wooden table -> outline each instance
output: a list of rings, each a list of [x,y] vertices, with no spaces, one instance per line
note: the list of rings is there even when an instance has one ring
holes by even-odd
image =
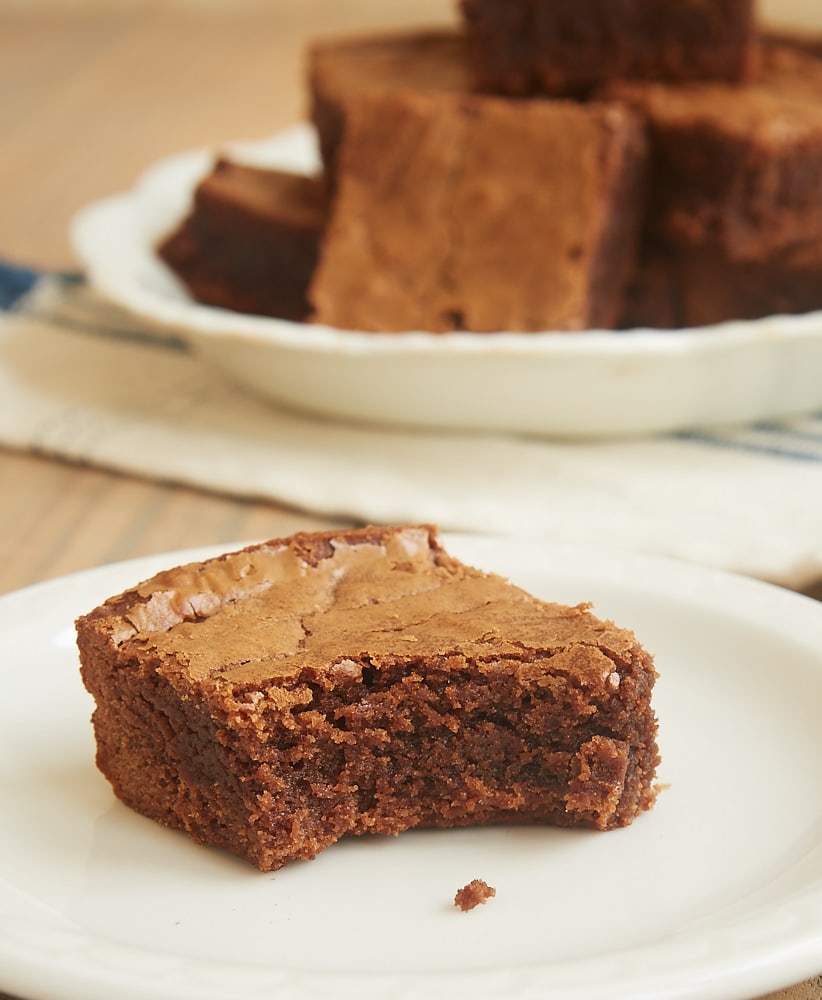
[[[51,0],[0,1],[0,258],[41,267],[76,268],[67,236],[68,219],[86,202],[130,186],[137,175],[159,157],[224,140],[262,137],[305,117],[303,54],[307,39],[320,35],[414,25],[453,23],[456,15],[453,0],[420,0],[386,3],[375,0],[168,0],[72,1],[69,5]],[[270,503],[251,503],[0,450],[0,592],[113,560],[184,547],[264,537],[332,524]]]

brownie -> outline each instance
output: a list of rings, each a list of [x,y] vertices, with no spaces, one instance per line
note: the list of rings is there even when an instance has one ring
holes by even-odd
[[[82,677],[96,704],[93,717],[99,767],[123,803],[163,824],[186,831],[198,842],[225,848],[267,872],[296,859],[308,859],[347,834],[396,834],[413,827],[454,827],[490,823],[541,823],[606,830],[627,825],[655,801],[656,725],[651,696],[656,674],[650,657],[631,632],[595,617],[586,606],[569,607],[541,601],[499,577],[465,565],[447,554],[430,526],[401,526],[298,535],[168,570],[102,604],[76,622]]]
[[[444,29],[396,31],[371,35],[318,39],[312,42],[307,52],[310,117],[316,127],[323,164],[332,171],[336,152],[343,133],[347,108],[352,100],[364,93],[405,89],[421,92],[463,92],[470,89],[464,39],[460,31]]]
[[[822,61],[798,46],[772,44],[763,47],[762,68],[755,81],[741,86],[701,83],[679,85],[616,83],[604,89],[601,96],[627,101],[648,117],[651,152],[649,175],[649,226],[651,235],[675,246],[699,247],[707,243],[717,247],[732,260],[764,260],[792,245],[822,241]]]
[[[793,247],[763,262],[733,261],[713,248],[686,251],[674,256],[676,291],[680,324],[684,326],[708,325],[733,320],[753,320],[776,314],[799,314],[822,309],[822,243]]]
[[[754,0],[548,0],[460,0],[474,85],[482,90],[514,96],[537,94],[581,95],[610,79],[651,79],[671,81],[704,80],[740,81],[750,73],[756,58]]]
[[[615,104],[508,99],[468,95],[394,93],[363,96],[350,108],[348,129],[340,151],[336,194],[309,293],[315,322],[343,328],[388,332],[408,330],[493,332],[504,331],[574,330],[613,325],[618,315],[622,291],[629,274],[641,215],[646,148],[643,125],[629,109]]]
[[[306,291],[317,261],[319,243],[327,211],[327,196],[323,180],[284,171],[245,165],[221,158],[195,189],[191,210],[181,224],[158,244],[157,253],[197,300],[216,307],[298,321],[304,320],[307,313]]]

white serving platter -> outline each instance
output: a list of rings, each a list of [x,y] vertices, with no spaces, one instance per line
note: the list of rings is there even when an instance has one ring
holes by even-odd
[[[72,242],[92,284],[101,294],[149,323],[181,335],[237,382],[280,404],[314,414],[384,425],[509,432],[573,439],[606,438],[787,417],[822,407],[822,312],[675,331],[649,330],[479,334],[410,332],[398,334],[365,333],[240,314],[195,303],[154,253],[157,241],[174,227],[187,210],[194,186],[211,168],[217,149],[202,149],[170,157],[152,166],[131,190],[90,204],[76,215],[71,226]],[[223,144],[218,151],[242,161],[306,172],[319,166],[314,133],[308,125],[300,125],[261,141]]]

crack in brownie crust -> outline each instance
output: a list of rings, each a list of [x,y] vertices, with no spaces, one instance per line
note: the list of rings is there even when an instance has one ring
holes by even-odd
[[[294,536],[166,572],[109,601],[77,621],[82,675],[97,704],[94,716],[99,766],[123,802],[166,825],[184,829],[197,841],[228,849],[269,871],[295,858],[310,858],[346,834],[395,834],[416,826],[451,827],[482,823],[546,823],[607,829],[626,824],[653,804],[657,725],[650,701],[655,674],[651,658],[630,632],[595,618],[585,606],[567,607],[538,600],[499,577],[463,565],[443,551],[432,528],[406,527]]]

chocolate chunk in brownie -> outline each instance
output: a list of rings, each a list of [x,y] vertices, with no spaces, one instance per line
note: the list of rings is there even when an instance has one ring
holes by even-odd
[[[195,189],[191,210],[181,224],[158,245],[158,255],[184,284],[194,298],[203,303],[232,310],[292,320],[304,320],[308,311],[306,291],[317,261],[319,243],[327,212],[327,194],[322,179],[238,163],[222,158]]]
[[[339,156],[337,192],[309,293],[314,321],[336,327],[385,332],[415,330],[441,332],[460,328],[471,332],[576,330],[615,324],[623,289],[631,270],[641,213],[646,147],[642,124],[630,110],[616,104],[509,100],[469,95],[396,93],[365,96],[350,107],[349,124]]]
[[[312,856],[347,834],[396,834],[413,827],[456,827],[487,823],[545,823],[605,830],[627,825],[654,802],[658,754],[651,696],[656,674],[651,657],[631,632],[595,617],[587,608],[546,603],[499,577],[465,565],[445,552],[433,528],[410,526],[295,535],[164,572],[99,606],[76,622],[83,678],[96,703],[93,719],[99,767],[123,802],[160,823],[185,830],[198,842],[225,848],[267,871]]]

